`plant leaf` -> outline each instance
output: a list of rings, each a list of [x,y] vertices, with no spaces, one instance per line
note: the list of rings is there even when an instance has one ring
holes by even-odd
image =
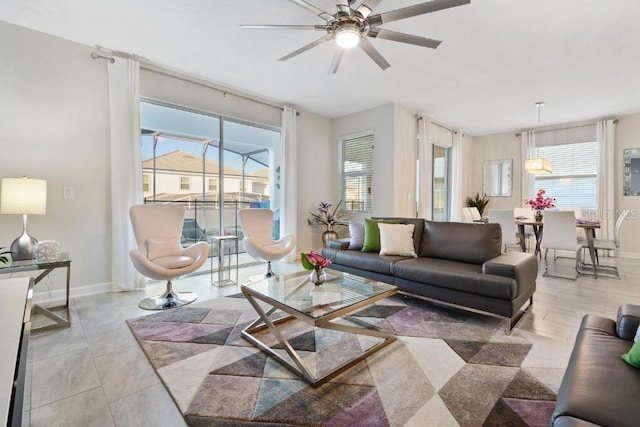
[[[301,253],[301,262],[303,267],[307,270],[313,270],[314,268],[314,266],[309,261],[306,253]]]

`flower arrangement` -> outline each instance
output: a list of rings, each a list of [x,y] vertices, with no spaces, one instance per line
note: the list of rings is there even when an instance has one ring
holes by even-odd
[[[309,225],[316,225],[321,224],[325,226],[327,231],[333,231],[333,227],[340,225],[345,226],[349,224],[343,220],[345,213],[337,213],[342,201],[340,201],[333,210],[329,210],[333,205],[330,203],[324,202],[320,202],[317,209],[317,213],[309,212],[311,218],[307,220]]]
[[[311,251],[308,253],[301,253],[301,261],[304,268],[308,270],[321,270],[327,267],[331,264],[331,260],[322,256],[316,251]]]
[[[554,208],[555,206],[556,199],[549,197],[545,197],[546,192],[544,189],[540,189],[537,193],[535,199],[524,200],[530,206],[532,210],[541,211],[550,208]]]

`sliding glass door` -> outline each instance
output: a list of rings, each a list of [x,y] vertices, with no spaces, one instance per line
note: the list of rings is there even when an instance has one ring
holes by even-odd
[[[244,207],[269,207],[279,214],[279,200],[272,184],[278,178],[272,166],[281,153],[280,130],[203,113],[150,102],[140,102],[141,116],[143,165],[143,192],[146,203],[176,203],[184,206],[187,212],[183,232],[183,245],[221,235],[237,235],[241,241],[243,237],[238,223],[237,212]]]

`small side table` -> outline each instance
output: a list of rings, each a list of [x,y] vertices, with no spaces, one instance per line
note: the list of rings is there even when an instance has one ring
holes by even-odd
[[[217,270],[218,276],[218,280],[214,282],[213,277],[213,257],[211,257],[211,284],[220,287],[234,285],[238,282],[238,266],[239,262],[238,253],[238,236],[234,235],[223,235],[221,236],[212,236],[212,243],[217,244],[218,256],[218,266]],[[231,260],[234,253],[236,258],[235,269],[235,281],[231,279]],[[231,247],[227,242],[235,244],[235,252],[230,251]],[[228,260],[225,266],[225,252],[228,247]],[[225,279],[225,272],[227,273]]]
[[[8,274],[20,272],[30,272],[32,271],[45,270],[34,278],[34,287],[55,269],[62,268],[66,268],[66,285],[65,304],[57,306],[45,308],[36,304],[32,304],[32,312],[41,314],[56,323],[31,330],[33,332],[42,331],[59,328],[66,328],[71,325],[69,309],[70,266],[71,260],[68,254],[62,253],[56,260],[50,261],[39,261],[35,259],[17,261],[13,261],[7,265],[0,264],[0,274]],[[59,310],[66,311],[66,318],[62,317],[52,311]]]

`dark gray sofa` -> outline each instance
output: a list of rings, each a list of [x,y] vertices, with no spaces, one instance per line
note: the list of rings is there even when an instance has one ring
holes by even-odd
[[[332,262],[331,268],[396,285],[400,293],[442,302],[508,318],[510,329],[525,312],[521,309],[529,301],[526,311],[531,307],[535,290],[538,267],[537,257],[531,254],[516,252],[501,254],[502,238],[500,224],[476,224],[428,221],[412,218],[393,218],[401,223],[414,224],[414,248],[418,257],[414,258],[399,256],[381,256],[377,253],[348,250],[349,238],[330,242],[329,247],[322,251],[323,256],[330,258]]]
[[[629,365],[621,359],[621,355],[627,353],[633,345],[633,339],[640,322],[640,305],[623,305],[618,310],[617,321],[589,314],[583,318],[570,359],[559,390],[552,419],[552,426],[557,427],[582,426],[613,426],[620,427],[640,425],[640,370]]]

